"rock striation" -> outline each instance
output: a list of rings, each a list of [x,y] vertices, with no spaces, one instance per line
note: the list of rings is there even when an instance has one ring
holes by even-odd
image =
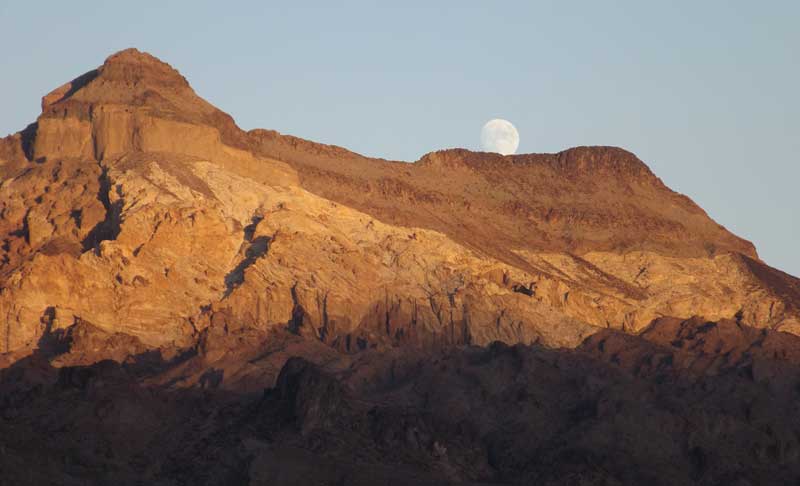
[[[243,132],[230,117],[198,97],[177,70],[151,56],[132,49],[110,56],[103,65],[44,96],[41,117],[25,131],[2,140],[1,230],[3,234],[0,313],[4,318],[0,348],[6,352],[33,349],[48,327],[59,329],[84,319],[109,332],[125,332],[151,347],[188,345],[215,319],[225,319],[230,327],[288,328],[346,351],[403,343],[434,345],[438,343],[541,342],[554,346],[574,346],[603,327],[637,332],[659,316],[737,318],[746,325],[797,332],[798,281],[761,263],[752,246],[715,223],[689,199],[670,190],[633,154],[613,147],[581,147],[554,154],[510,156],[450,150],[428,154],[414,164],[366,159],[351,152],[261,130]]]
[[[310,484],[336,477],[343,484],[369,484],[374,477],[405,484],[439,484],[443,481],[620,484],[721,480],[740,473],[760,484],[776,461],[784,466],[782,480],[797,478],[797,438],[780,432],[783,410],[763,403],[757,388],[774,398],[793,400],[800,329],[800,280],[762,263],[753,245],[724,229],[687,197],[671,190],[635,155],[616,147],[576,147],[559,153],[507,156],[456,149],[433,152],[412,163],[365,158],[351,151],[265,130],[242,131],[231,118],[198,96],[177,70],[148,54],[129,48],[43,97],[41,116],[24,130],[0,140],[0,364],[2,435],[17,440],[9,457],[0,448],[0,465],[18,472],[29,459],[25,449],[58,429],[30,418],[54,402],[53,417],[66,417],[73,405],[78,422],[56,442],[81,456],[65,458],[48,448],[46,471],[69,470],[58,484],[78,484],[92,472],[79,464],[106,465],[106,480],[121,484],[133,474],[130,464],[154,462],[146,477],[172,477],[178,483]],[[191,453],[229,461],[201,477],[181,467]],[[87,430],[101,430],[84,451],[72,440]],[[124,457],[118,463],[89,452],[106,446]],[[681,414],[711,386],[710,403]],[[303,478],[310,460],[320,462],[319,476]],[[197,408],[218,414],[209,429]],[[15,475],[18,484],[43,482],[33,476]],[[751,465],[736,472],[725,460]],[[154,456],[146,446],[164,443]],[[608,438],[630,432],[621,443]]]

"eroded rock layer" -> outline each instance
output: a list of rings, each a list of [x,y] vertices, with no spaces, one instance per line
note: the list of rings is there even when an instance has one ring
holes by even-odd
[[[430,153],[414,163],[369,159],[345,150],[263,130],[241,131],[230,117],[200,98],[176,69],[132,48],[110,56],[103,65],[45,95],[40,118],[20,132],[0,140],[0,364],[0,435],[11,438],[0,450],[0,465],[17,484],[83,484],[91,474],[100,474],[105,484],[133,484],[133,474],[166,484],[376,484],[441,484],[445,482],[566,484],[718,484],[736,476],[757,485],[772,478],[797,481],[800,457],[793,411],[800,326],[800,280],[762,263],[752,244],[726,231],[687,197],[669,190],[636,155],[615,147],[578,147],[558,153],[506,156],[455,149]],[[54,433],[39,474],[24,473],[34,448]],[[211,456],[222,462],[198,472]],[[70,418],[67,430],[53,424]]]
[[[634,155],[617,148],[583,147],[552,155],[501,156],[454,150],[432,153],[413,164],[366,159],[350,152],[264,131],[241,132],[229,117],[198,97],[178,71],[147,54],[129,50],[111,56],[103,65],[43,97],[41,117],[25,131],[2,140],[1,230],[3,234],[0,348],[5,352],[34,348],[47,329],[61,329],[82,318],[109,332],[124,332],[153,347],[192,343],[217,314],[231,326],[282,327],[350,351],[386,344],[487,343],[497,341],[573,346],[602,327],[636,332],[658,316],[733,318],[751,326],[797,331],[798,280],[763,265],[751,244],[725,231],[686,197],[672,192]]]

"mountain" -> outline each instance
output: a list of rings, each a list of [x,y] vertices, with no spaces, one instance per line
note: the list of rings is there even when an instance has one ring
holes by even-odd
[[[724,229],[687,197],[671,190],[635,155],[616,147],[576,147],[559,153],[506,156],[455,149],[433,152],[412,163],[366,158],[347,150],[265,130],[242,131],[231,118],[198,96],[177,70],[148,54],[129,48],[43,97],[41,116],[23,131],[0,140],[0,368],[0,433],[9,439],[0,454],[0,465],[17,484],[135,484],[138,477],[160,484],[442,484],[447,482],[573,484],[711,484],[737,476],[756,485],[800,479],[800,430],[790,404],[797,394],[800,321],[800,280],[762,263],[753,245]]]

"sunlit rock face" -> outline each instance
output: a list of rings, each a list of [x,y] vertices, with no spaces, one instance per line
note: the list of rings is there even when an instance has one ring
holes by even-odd
[[[0,464],[3,481],[23,484],[137,484],[145,478],[154,484],[479,484],[713,484],[733,478],[759,484],[795,482],[800,475],[797,413],[800,343],[800,282],[760,261],[752,244],[721,228],[687,197],[673,192],[632,153],[613,147],[577,147],[555,154],[504,155],[455,149],[429,153],[414,163],[379,160],[267,130],[241,131],[230,117],[199,98],[176,69],[133,48],[113,55],[99,67],[45,95],[36,123],[0,141]]]
[[[3,352],[33,349],[44,334],[82,318],[105,330],[130,334],[151,347],[188,345],[222,311],[232,327],[285,328],[352,353],[373,346],[538,342],[571,348],[602,327],[637,332],[658,316],[737,318],[746,325],[796,331],[797,327],[797,281],[760,263],[751,244],[725,231],[686,197],[672,192],[633,154],[612,147],[581,147],[555,154],[503,156],[454,150],[432,153],[413,164],[367,159],[347,151],[265,131],[241,132],[230,118],[197,96],[177,70],[147,54],[130,49],[111,56],[102,66],[44,96],[42,116],[23,133],[3,139],[2,228],[4,235],[2,274]]]

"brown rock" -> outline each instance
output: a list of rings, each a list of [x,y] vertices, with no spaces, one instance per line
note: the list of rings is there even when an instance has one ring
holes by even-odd
[[[241,131],[230,117],[197,96],[178,71],[148,54],[130,48],[43,97],[40,118],[21,132],[0,140],[0,482],[18,484],[451,484],[764,484],[794,484],[800,477],[800,427],[795,409],[799,391],[800,335],[800,280],[761,263],[752,245],[718,225],[687,197],[669,190],[636,155],[615,147],[578,147],[555,154],[498,155],[455,149],[431,153],[412,164],[366,158],[343,149],[264,130]]]
[[[754,327],[800,330],[798,281],[760,263],[751,244],[725,231],[686,197],[670,191],[634,154],[613,147],[581,147],[554,154],[503,156],[454,150],[432,153],[413,164],[368,159],[347,151],[265,131],[243,132],[224,114],[197,96],[177,70],[149,55],[130,48],[108,58],[102,66],[44,96],[42,114],[31,128],[0,143],[5,178],[0,186],[1,228],[3,235],[0,348],[5,352],[35,347],[44,330],[40,322],[46,309],[91,322],[105,332],[123,332],[154,348],[196,342],[210,315],[225,311],[230,326],[267,330],[280,327],[348,352],[393,345],[487,344],[495,340],[572,347],[602,327],[638,331],[658,316],[734,318]]]

